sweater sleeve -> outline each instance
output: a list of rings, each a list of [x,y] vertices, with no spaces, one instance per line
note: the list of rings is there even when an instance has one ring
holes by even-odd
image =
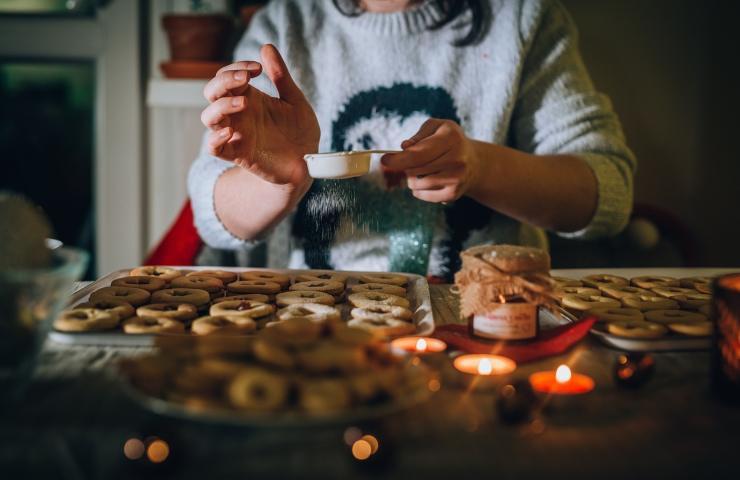
[[[195,227],[205,243],[214,248],[231,250],[250,249],[259,244],[261,241],[246,241],[239,238],[226,229],[216,213],[214,201],[214,191],[217,180],[226,171],[236,167],[231,163],[207,154],[207,131],[203,138],[199,155],[191,166],[188,177],[188,190],[194,214]],[[260,47],[266,43],[272,43],[277,45],[278,37],[274,19],[276,7],[272,5],[280,2],[274,2],[255,14],[247,30],[235,50],[234,60],[260,60]],[[250,85],[274,96],[274,87],[265,73],[250,81]]]
[[[558,232],[563,237],[588,239],[614,235],[621,231],[628,221],[632,206],[633,178],[636,160],[626,144],[620,124],[608,98],[596,92],[579,54],[577,31],[570,16],[557,0],[525,4],[522,20],[523,41],[526,54],[522,72],[520,87],[512,120],[512,138],[516,148],[536,154],[573,154],[583,159],[592,170],[598,184],[598,201],[595,212],[589,224],[579,232]],[[527,13],[527,8],[534,5],[533,12]]]

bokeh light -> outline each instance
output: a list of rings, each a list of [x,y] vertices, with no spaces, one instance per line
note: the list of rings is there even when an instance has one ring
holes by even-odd
[[[349,446],[359,439],[360,439],[362,435],[362,431],[356,427],[352,426],[347,428],[344,432],[343,437],[345,443]]]
[[[371,456],[372,452],[372,447],[370,443],[363,439],[361,439],[354,442],[352,446],[352,454],[355,459],[360,460],[365,460]]]
[[[136,438],[129,438],[124,444],[123,448],[123,452],[125,457],[131,460],[137,460],[141,458],[144,454],[146,450],[145,444],[140,439]]]
[[[379,447],[379,442],[377,438],[375,436],[368,434],[369,435],[365,435],[360,439],[368,443],[371,447],[371,455],[376,453]]]
[[[428,381],[428,388],[431,392],[435,392],[439,391],[441,387],[441,382],[437,379],[434,378]]]
[[[164,440],[158,439],[150,443],[147,449],[147,456],[152,463],[162,463],[168,458],[170,451],[169,445]]]

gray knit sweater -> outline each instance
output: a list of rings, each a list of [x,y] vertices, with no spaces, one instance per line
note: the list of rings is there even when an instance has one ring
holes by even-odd
[[[591,223],[581,231],[561,235],[583,239],[614,235],[626,225],[632,202],[632,177],[636,165],[608,99],[595,91],[578,52],[577,33],[571,19],[559,2],[544,0],[491,0],[492,22],[481,43],[457,48],[451,43],[466,31],[466,15],[441,30],[428,29],[441,15],[430,1],[404,12],[386,14],[364,13],[353,18],[340,13],[330,0],[274,0],[254,17],[250,26],[236,48],[235,60],[259,60],[259,47],[266,42],[277,45],[294,77],[315,109],[321,128],[320,151],[397,148],[429,117],[452,119],[460,124],[470,138],[505,145],[536,154],[570,153],[582,157],[592,169],[598,181],[598,205]],[[295,211],[258,241],[243,242],[226,230],[214,211],[213,192],[217,177],[234,165],[202,153],[192,166],[188,184],[198,231],[209,246],[260,256],[247,261],[273,267],[411,271],[448,277],[458,268],[458,252],[472,243],[539,243],[545,236],[465,197],[451,205],[432,204],[415,199],[405,187],[397,188],[380,170],[378,158],[374,159],[370,175],[351,180],[317,181]],[[276,94],[265,74],[253,81],[254,87]],[[258,205],[245,206],[245,216]]]

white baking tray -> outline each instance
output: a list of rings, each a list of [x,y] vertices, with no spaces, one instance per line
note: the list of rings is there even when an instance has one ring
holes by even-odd
[[[710,336],[693,337],[670,333],[663,337],[652,339],[642,339],[623,337],[611,334],[606,329],[605,324],[597,324],[591,329],[591,333],[608,346],[614,347],[622,350],[636,352],[680,351],[686,351],[707,350],[711,348],[712,341]]]
[[[154,335],[146,334],[127,334],[119,330],[96,332],[62,332],[52,329],[49,334],[49,338],[58,343],[73,345],[88,345],[145,347],[154,345]],[[425,277],[416,274],[404,273],[398,273],[408,278],[407,297],[411,304],[411,308],[414,313],[413,321],[417,329],[416,334],[424,336],[431,335],[435,329],[428,283]],[[91,293],[101,288],[109,286],[113,280],[127,276],[131,269],[123,269],[109,273],[87,286],[74,293],[70,298],[67,306],[73,306],[79,303],[87,301]],[[171,266],[174,268],[188,272],[192,271],[217,269],[235,272],[258,271],[267,271],[280,273],[292,277],[317,271],[316,270],[284,269],[273,269],[241,267],[199,266]],[[348,276],[347,284],[348,288],[358,282],[356,277],[370,272],[337,271]],[[347,319],[349,315],[349,305],[345,302],[336,305],[342,312],[342,318]]]

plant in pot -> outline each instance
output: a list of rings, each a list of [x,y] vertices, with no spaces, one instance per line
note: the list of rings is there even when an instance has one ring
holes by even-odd
[[[182,12],[178,11],[163,16],[162,23],[167,35],[170,49],[171,61],[162,63],[161,67],[167,77],[211,78],[222,65],[226,64],[227,52],[234,25],[234,19],[226,13],[227,9],[224,1],[206,0],[187,0]]]

